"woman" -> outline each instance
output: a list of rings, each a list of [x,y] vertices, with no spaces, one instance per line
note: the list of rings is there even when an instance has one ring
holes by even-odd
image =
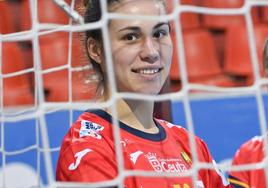
[[[267,139],[268,137],[262,136],[255,136],[246,142],[242,144],[240,148],[237,151],[232,162],[233,167],[234,166],[238,165],[258,163],[263,161],[265,157],[264,144],[265,139]],[[256,169],[248,170],[234,171],[230,171],[229,175],[229,179],[232,185],[237,188],[266,188],[265,172],[264,168],[258,169],[260,168]]]
[[[172,43],[170,37],[170,27],[168,22],[160,22],[156,20],[111,20],[108,25],[115,78],[118,92],[134,92],[153,95],[158,94],[168,75],[172,56]],[[117,106],[118,120],[120,127],[120,141],[122,145],[124,165],[125,170],[141,170],[157,172],[173,172],[177,173],[188,172],[192,165],[188,134],[186,130],[167,122],[153,118],[153,101],[119,99]],[[85,111],[73,125],[64,139],[61,149],[57,169],[57,180],[65,181],[95,182],[109,180],[117,177],[118,173],[112,129],[114,128],[110,109]],[[204,169],[198,171],[198,180],[194,182],[192,176],[176,177],[125,177],[124,186],[128,188],[141,187],[145,188],[160,187],[186,188],[195,186],[200,187],[213,188],[230,187],[229,183],[223,178],[218,169],[212,170]],[[108,10],[112,12],[134,15],[147,15],[160,16],[166,14],[165,1],[157,0],[107,0]],[[86,32],[88,55],[95,69],[99,71],[104,83],[104,98],[110,97],[105,75],[105,60],[100,30]],[[99,0],[90,0],[86,7],[85,19],[87,23],[99,20],[101,16]],[[195,137],[198,159],[203,162],[212,163],[213,161],[205,143],[200,139]]]
[[[258,163],[262,162],[265,158],[265,154],[264,145],[265,139],[268,139],[268,135],[264,135],[266,136],[256,136],[247,141],[241,145],[241,147],[237,150],[232,162],[232,166],[249,164]],[[234,187],[241,188],[248,188],[252,187],[252,188],[256,187],[261,188],[266,188],[267,186],[266,178],[265,173],[265,168],[260,168],[262,169],[257,168],[259,169],[246,170],[236,171],[230,171],[229,175],[229,179],[231,183]],[[263,64],[265,73],[265,77],[267,77],[268,79],[268,38],[265,42],[263,52]],[[265,89],[267,90],[267,86]]]

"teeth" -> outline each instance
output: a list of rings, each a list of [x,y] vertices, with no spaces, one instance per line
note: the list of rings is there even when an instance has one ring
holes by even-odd
[[[138,73],[145,74],[153,74],[159,72],[159,69],[141,69],[143,70],[138,70]]]

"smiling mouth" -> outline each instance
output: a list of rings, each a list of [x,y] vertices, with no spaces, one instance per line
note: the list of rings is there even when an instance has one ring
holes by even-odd
[[[149,68],[145,69],[134,69],[136,70],[132,69],[132,71],[136,73],[149,75],[154,74],[159,72],[164,68]]]

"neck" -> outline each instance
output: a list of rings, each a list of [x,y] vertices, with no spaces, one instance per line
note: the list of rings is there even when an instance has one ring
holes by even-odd
[[[149,101],[133,100],[127,100],[119,99],[117,102],[116,106],[117,106],[118,119],[122,122],[134,128],[145,132],[152,133],[157,133],[158,129],[155,124],[153,120],[153,111],[154,103]],[[107,109],[108,113],[111,113],[111,109]]]
[[[149,101],[133,100],[128,100],[124,102],[128,105],[128,106],[131,111],[137,118],[141,123],[148,126],[152,123],[153,119],[153,115],[154,103]]]

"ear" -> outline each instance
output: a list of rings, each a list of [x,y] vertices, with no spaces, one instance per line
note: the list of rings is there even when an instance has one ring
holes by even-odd
[[[89,56],[96,62],[100,64],[101,64],[103,57],[102,58],[103,54],[102,45],[101,46],[100,42],[95,39],[91,37],[90,36],[87,40],[87,48]]]

